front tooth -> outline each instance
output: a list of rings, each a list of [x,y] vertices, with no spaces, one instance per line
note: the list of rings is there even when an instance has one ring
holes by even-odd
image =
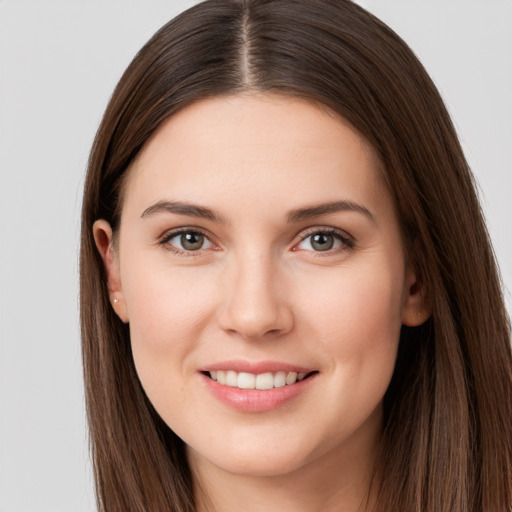
[[[275,374],[274,379],[274,387],[282,387],[286,385],[286,374],[284,371],[280,371]]]
[[[210,371],[210,376],[213,380],[217,380],[217,371]]]
[[[239,388],[244,389],[253,389],[255,388],[256,380],[256,376],[253,374],[244,372],[240,372],[238,375],[238,380],[237,384]]]
[[[289,372],[286,377],[286,384],[289,385],[294,384],[297,380],[297,372]]]
[[[221,384],[225,384],[226,382],[226,380],[225,371],[219,370],[217,372],[217,381]]]
[[[300,381],[304,379],[307,374],[306,372],[299,372],[297,376],[297,380]]]
[[[255,383],[255,388],[260,390],[264,390],[271,389],[274,387],[274,378],[273,374],[269,372],[270,373],[259,374],[256,376]]]
[[[237,387],[238,383],[238,374],[234,371],[227,371],[226,373],[225,384],[232,387]]]

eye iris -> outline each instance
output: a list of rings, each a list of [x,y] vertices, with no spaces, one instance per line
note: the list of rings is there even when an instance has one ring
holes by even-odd
[[[180,240],[181,244],[184,249],[193,251],[198,250],[203,246],[204,240],[204,234],[191,232],[189,233],[185,233],[181,235]]]
[[[311,241],[311,245],[315,250],[320,251],[325,251],[329,250],[333,247],[334,243],[334,238],[332,235],[323,233],[318,233],[313,235]]]

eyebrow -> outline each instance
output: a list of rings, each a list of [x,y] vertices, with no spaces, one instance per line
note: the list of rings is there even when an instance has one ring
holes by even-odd
[[[206,207],[191,204],[178,201],[171,201],[161,200],[149,207],[142,213],[141,218],[145,218],[155,214],[164,212],[200,218],[221,223],[225,223],[224,219],[212,210]]]
[[[287,217],[288,223],[296,223],[328,214],[346,211],[361,213],[374,223],[376,222],[374,217],[370,211],[364,206],[354,202],[345,200],[317,204],[309,207],[294,209],[289,212]],[[199,218],[221,223],[226,223],[226,220],[212,209],[206,207],[178,201],[172,201],[162,200],[150,206],[142,213],[141,218],[145,218],[152,215],[163,212]]]
[[[349,211],[361,213],[374,223],[376,223],[375,218],[369,210],[364,206],[360,204],[345,200],[339,200],[341,201],[336,201],[318,204],[310,207],[295,209],[289,212],[288,217],[288,223],[295,223],[327,214],[345,211]]]

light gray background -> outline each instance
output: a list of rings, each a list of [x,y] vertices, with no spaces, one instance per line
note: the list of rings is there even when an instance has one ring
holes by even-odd
[[[0,512],[90,512],[95,510],[89,464],[81,376],[77,297],[77,254],[80,204],[84,170],[91,142],[112,89],[134,54],[158,27],[195,1],[153,1],[0,0]],[[512,216],[512,0],[369,0],[360,2],[384,20],[412,46],[437,83],[454,118],[468,158],[479,181],[481,197],[506,285],[512,289],[512,249],[510,223]],[[509,311],[512,300],[507,292]]]

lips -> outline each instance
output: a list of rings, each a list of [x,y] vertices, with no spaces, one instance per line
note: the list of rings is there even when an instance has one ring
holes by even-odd
[[[302,394],[310,385],[319,372],[309,368],[276,362],[249,363],[244,361],[231,361],[211,365],[200,370],[203,382],[212,394],[223,403],[235,409],[247,412],[260,412],[269,411],[280,407]]]

